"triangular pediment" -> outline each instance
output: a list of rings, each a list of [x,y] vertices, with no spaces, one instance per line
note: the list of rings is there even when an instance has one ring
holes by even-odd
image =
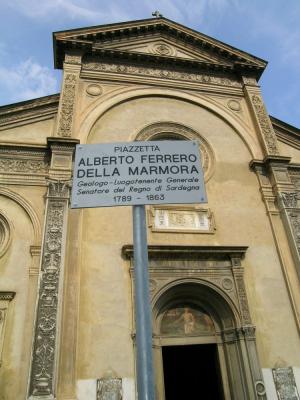
[[[151,36],[147,38],[144,37],[135,39],[120,41],[116,43],[107,42],[107,43],[99,42],[94,44],[94,48],[107,49],[124,52],[153,55],[165,57],[173,57],[188,60],[192,60],[211,63],[222,63],[230,65],[229,61],[225,59],[204,51],[201,51],[193,46],[184,45],[169,38],[159,37],[153,37]]]
[[[61,69],[66,51],[78,50],[85,54],[97,54],[97,52],[115,57],[124,57],[129,60],[131,55],[137,59],[137,55],[147,56],[147,60],[158,58],[166,61],[191,62],[213,64],[217,66],[231,67],[235,66],[241,69],[250,68],[258,78],[267,64],[264,60],[232,47],[224,43],[172,21],[162,17],[107,25],[98,26],[54,33],[55,66]]]

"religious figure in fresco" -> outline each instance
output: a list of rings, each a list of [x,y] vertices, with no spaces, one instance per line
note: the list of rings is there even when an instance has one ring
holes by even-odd
[[[184,325],[184,333],[186,334],[192,334],[195,328],[195,318],[191,311],[190,312],[189,308],[184,308],[184,312],[181,316],[180,319],[183,321]]]
[[[178,334],[182,335],[207,334],[211,334],[215,332],[213,322],[209,316],[200,310],[185,306],[181,306],[166,311],[162,319],[161,328],[161,332],[164,334]]]

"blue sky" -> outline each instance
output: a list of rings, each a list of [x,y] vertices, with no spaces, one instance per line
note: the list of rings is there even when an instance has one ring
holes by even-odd
[[[149,18],[154,10],[158,9],[164,16],[266,60],[269,64],[260,81],[265,101],[269,114],[300,128],[300,0],[139,0],[6,0],[1,0],[0,5],[1,24],[0,29],[0,105],[7,104],[55,93],[60,90],[61,72],[53,69],[52,32],[56,31],[127,20]]]

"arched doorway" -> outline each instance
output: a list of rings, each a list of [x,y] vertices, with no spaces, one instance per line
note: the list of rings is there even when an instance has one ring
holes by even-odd
[[[223,389],[218,351],[217,347],[218,339],[216,332],[215,323],[207,312],[197,304],[193,302],[187,302],[177,301],[168,307],[164,312],[160,313],[160,334],[163,338],[162,354],[165,400],[174,400],[186,398],[193,398],[200,388],[203,396],[212,400],[219,400],[224,399],[223,393]]]
[[[252,324],[243,277],[243,267],[242,263],[247,247],[237,246],[203,246],[151,245],[148,248],[150,281],[153,322],[153,350],[157,400],[176,400],[172,393],[167,393],[167,387],[181,380],[180,392],[190,388],[193,392],[176,398],[240,400],[266,400],[265,388],[256,348],[255,328]],[[123,254],[131,260],[131,274],[134,285],[133,246],[123,246]],[[205,378],[205,369],[209,369],[211,376]]]
[[[175,400],[185,398],[208,398],[212,400],[231,399],[226,366],[222,332],[235,326],[235,318],[233,313],[217,292],[202,282],[180,282],[176,285],[175,282],[158,297],[154,307],[154,318],[153,325],[155,348],[155,358],[156,370],[158,374],[157,379],[160,383],[158,388],[159,398],[167,400]]]

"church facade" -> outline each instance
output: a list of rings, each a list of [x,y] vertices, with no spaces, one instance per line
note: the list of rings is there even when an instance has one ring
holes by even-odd
[[[130,207],[70,209],[73,163],[76,144],[86,144],[162,140],[195,140],[201,152],[208,204],[166,205],[147,206],[147,227],[152,320],[152,335],[156,400],[167,400],[196,398],[234,400],[270,399],[295,400],[300,398],[300,257],[300,138],[298,129],[268,115],[258,82],[266,66],[265,61],[165,18],[147,19],[53,33],[55,67],[63,70],[62,93],[0,107],[0,400],[62,400],[139,399],[136,390],[133,245],[132,240],[132,211]]]

